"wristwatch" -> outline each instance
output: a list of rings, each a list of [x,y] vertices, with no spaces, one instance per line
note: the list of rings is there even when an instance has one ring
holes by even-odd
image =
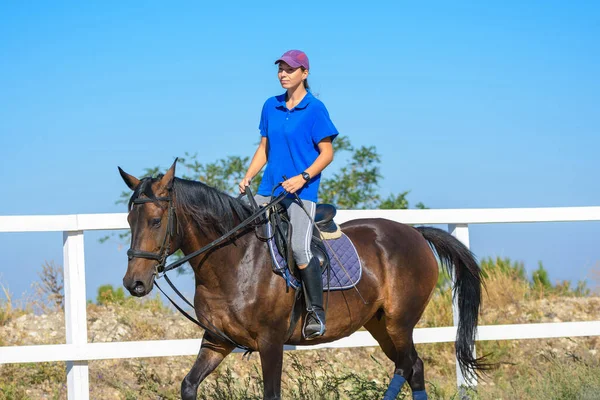
[[[306,182],[310,181],[311,178],[309,174],[306,171],[301,174],[301,175]]]

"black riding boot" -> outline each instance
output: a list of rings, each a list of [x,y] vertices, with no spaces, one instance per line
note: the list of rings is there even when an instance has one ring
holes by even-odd
[[[303,336],[308,340],[322,336],[325,332],[325,312],[323,308],[323,292],[322,273],[319,261],[317,257],[313,257],[304,269],[299,269],[305,292],[308,312],[303,330]]]

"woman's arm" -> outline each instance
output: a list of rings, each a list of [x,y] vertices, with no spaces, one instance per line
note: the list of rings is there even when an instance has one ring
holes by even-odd
[[[331,136],[319,141],[318,146],[320,154],[319,155],[310,167],[305,170],[311,178],[319,174],[333,161],[334,154]],[[307,183],[304,179],[301,174],[288,179],[288,180],[282,183],[283,188],[290,193],[294,193],[303,187]]]
[[[327,137],[318,143],[318,146],[320,154],[314,162],[306,171],[311,177],[311,178],[319,174],[333,161],[334,154],[331,137]]]
[[[253,179],[264,166],[267,162],[267,137],[261,137],[261,140],[257,149],[253,157],[245,176],[239,184],[240,193],[245,193],[245,187],[250,185],[251,180]]]

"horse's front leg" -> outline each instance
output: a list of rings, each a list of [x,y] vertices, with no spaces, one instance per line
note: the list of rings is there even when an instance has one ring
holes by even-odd
[[[264,385],[264,400],[277,400],[281,399],[281,382],[283,358],[283,342],[276,341],[262,344],[259,349]]]
[[[181,386],[181,394],[182,400],[196,400],[198,388],[200,384],[222,361],[234,348],[231,344],[220,341],[209,334],[205,332],[200,351],[196,360],[190,371],[183,380]]]

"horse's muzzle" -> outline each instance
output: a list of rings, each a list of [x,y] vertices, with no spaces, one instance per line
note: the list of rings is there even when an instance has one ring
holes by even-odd
[[[141,281],[137,281],[132,291],[132,294],[139,296],[142,296],[146,294],[146,290],[142,282]]]
[[[138,297],[142,297],[148,294],[152,288],[152,282],[148,286],[143,282],[139,280],[128,282],[124,279],[123,283],[126,288],[132,296]]]

